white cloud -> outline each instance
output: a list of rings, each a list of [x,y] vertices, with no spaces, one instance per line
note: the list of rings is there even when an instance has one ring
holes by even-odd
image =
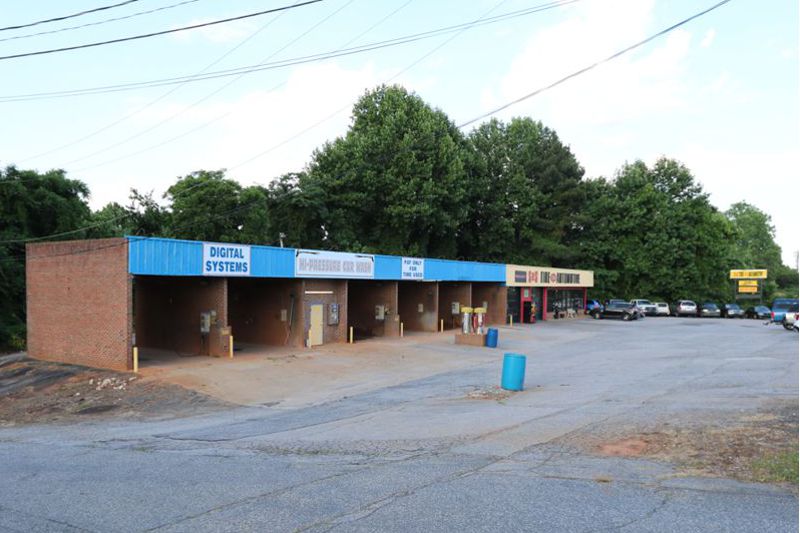
[[[650,45],[641,51],[613,60],[534,98],[511,108],[505,116],[529,114],[555,124],[575,123],[599,125],[624,122],[630,118],[672,110],[683,106],[685,89],[682,76],[692,37],[686,30],[676,30],[654,48]],[[526,47],[512,62],[506,75],[494,89],[497,98],[483,97],[485,103],[494,100],[509,101],[549,84],[644,38],[653,15],[654,2],[650,0],[618,0],[611,5],[607,2],[590,2],[568,19],[535,34]]]
[[[701,47],[705,48],[709,47],[713,43],[716,33],[715,29],[711,27],[707,32],[701,41],[700,44]]]
[[[252,21],[240,20],[179,32],[172,34],[172,38],[178,41],[187,43],[199,39],[204,39],[213,43],[225,43],[239,41],[252,34],[257,27]],[[196,19],[180,25],[180,27],[202,24],[213,21],[210,19]]]

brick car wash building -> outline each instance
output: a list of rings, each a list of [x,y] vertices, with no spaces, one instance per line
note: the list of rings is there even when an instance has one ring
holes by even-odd
[[[26,262],[28,333],[28,353],[36,358],[129,371],[133,365],[133,348],[157,353],[226,356],[237,346],[309,346],[346,341],[350,330],[356,338],[400,336],[400,324],[406,332],[460,328],[461,307],[485,307],[487,324],[501,324],[507,320],[509,288],[518,289],[516,282],[508,283],[509,265],[421,258],[151,238],[121,238],[28,244]]]

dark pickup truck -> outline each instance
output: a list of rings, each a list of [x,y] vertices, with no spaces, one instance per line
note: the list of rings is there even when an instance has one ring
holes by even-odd
[[[610,318],[620,318],[625,321],[634,320],[638,318],[639,314],[635,305],[628,302],[611,300],[603,309],[594,308],[590,313],[593,319]]]

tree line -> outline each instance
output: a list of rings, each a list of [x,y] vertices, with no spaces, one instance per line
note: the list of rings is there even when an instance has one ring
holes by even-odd
[[[554,130],[531,118],[521,117],[505,122],[493,119],[463,134],[446,114],[400,86],[382,86],[365,93],[354,105],[348,132],[316,149],[304,169],[275,178],[266,186],[243,186],[223,170],[199,170],[178,178],[161,198],[132,188],[127,204],[111,203],[94,212],[88,206],[89,187],[58,169],[43,173],[9,166],[0,172],[0,346],[18,348],[24,345],[24,241],[58,235],[52,239],[94,238],[131,235],[192,239],[589,269],[595,271],[594,298],[639,297],[670,301],[682,298],[731,300],[730,268],[767,268],[770,272],[764,295],[797,294],[797,271],[783,265],[769,215],[743,201],[720,213],[686,166],[666,157],[649,166],[641,161],[622,164],[615,176],[588,179],[579,161]]]

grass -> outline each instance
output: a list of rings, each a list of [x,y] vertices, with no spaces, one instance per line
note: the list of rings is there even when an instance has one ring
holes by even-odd
[[[752,467],[754,478],[760,482],[786,482],[798,484],[798,452],[796,448],[792,450],[767,455],[757,459],[752,463]]]

